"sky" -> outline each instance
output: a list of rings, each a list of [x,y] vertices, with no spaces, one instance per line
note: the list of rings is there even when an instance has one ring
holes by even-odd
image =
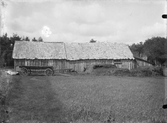
[[[5,12],[5,31],[10,37],[14,34],[18,34],[20,36],[27,36],[31,39],[35,36],[37,40],[39,36],[42,37],[44,41],[59,42],[88,42],[93,39],[99,42],[110,42],[125,43],[129,44],[143,42],[149,38],[158,36],[165,37],[166,35],[166,23],[162,16],[166,11],[165,0],[6,0],[7,6],[4,8]]]

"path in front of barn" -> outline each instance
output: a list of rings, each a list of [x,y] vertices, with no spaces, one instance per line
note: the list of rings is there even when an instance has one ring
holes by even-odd
[[[12,108],[12,112],[10,116],[10,119],[11,123],[53,123],[57,122],[62,123],[68,123],[66,117],[66,111],[63,104],[62,103],[57,97],[58,97],[56,93],[52,90],[50,81],[49,80],[50,77],[44,76],[13,76],[11,85],[12,87],[9,92],[7,96],[7,101],[8,105]]]

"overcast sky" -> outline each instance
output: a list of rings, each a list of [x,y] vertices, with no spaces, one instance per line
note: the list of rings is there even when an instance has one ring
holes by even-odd
[[[38,38],[40,35],[45,41],[68,42],[89,42],[92,38],[98,41],[118,42],[127,43],[133,43],[144,42],[145,40],[154,36],[160,36],[165,37],[165,20],[162,19],[162,14],[165,13],[165,0],[49,0],[51,1],[43,0],[31,0],[23,1],[25,0],[20,0],[21,2],[17,0],[8,0],[8,2],[5,10],[6,10],[5,20],[6,32],[10,35],[16,33],[20,36],[27,36],[31,39],[34,37]]]

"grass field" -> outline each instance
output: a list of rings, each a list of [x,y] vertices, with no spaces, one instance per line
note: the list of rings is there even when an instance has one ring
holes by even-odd
[[[12,108],[11,121],[19,123],[19,122],[27,121],[26,123],[32,122],[37,123],[37,121],[51,123],[51,122],[70,123],[68,122],[75,123],[98,122],[111,121],[120,123],[125,122],[140,122],[144,123],[145,120],[148,123],[165,123],[164,119],[167,118],[167,112],[161,108],[164,102],[164,79],[167,79],[167,78],[159,77],[149,78],[151,77],[125,77],[103,76],[92,76],[87,75],[83,76],[70,76],[66,77],[62,76],[54,76],[50,77],[42,76],[35,76],[21,77],[17,76],[13,77],[13,88],[10,92],[8,96],[8,105]]]

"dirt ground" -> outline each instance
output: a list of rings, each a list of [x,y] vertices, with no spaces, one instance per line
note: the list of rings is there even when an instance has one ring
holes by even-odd
[[[122,123],[126,121],[135,121],[133,122],[141,121],[150,121],[149,123],[153,121],[161,121],[167,118],[167,112],[161,107],[164,103],[165,95],[165,82],[167,78],[163,77],[123,77],[105,76],[81,75],[76,76],[53,76],[49,77],[43,76],[29,76],[25,77],[15,76],[13,78],[20,83],[22,83],[21,87],[21,91],[18,92],[18,87],[14,90],[16,94],[12,93],[9,97],[12,97],[13,99],[9,98],[9,104],[16,112],[13,116],[19,115],[19,117],[28,120],[33,118],[31,117],[35,112],[40,116],[33,116],[36,121],[41,116],[44,120],[46,116],[51,119],[56,116],[60,120],[61,118],[65,119],[66,118],[71,122],[78,123],[84,119],[89,119],[89,121],[93,121],[104,122],[110,117],[115,122]],[[21,95],[14,99],[15,94]],[[153,122],[156,123],[166,123],[164,122]],[[22,112],[22,117],[20,115]],[[63,113],[66,112],[66,115]]]

